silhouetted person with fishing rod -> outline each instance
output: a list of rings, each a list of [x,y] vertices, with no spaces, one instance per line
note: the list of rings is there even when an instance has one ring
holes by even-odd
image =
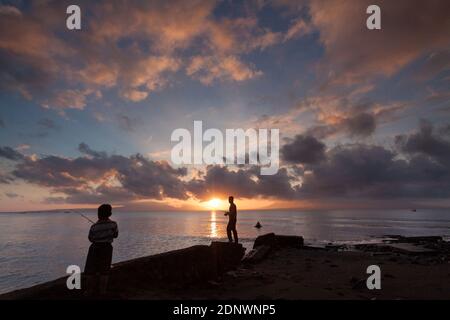
[[[106,293],[109,275],[109,271],[111,266],[113,249],[112,244],[113,240],[118,237],[118,228],[117,223],[109,219],[112,214],[112,207],[108,204],[102,204],[98,209],[98,221],[91,226],[88,237],[89,241],[93,244],[90,245],[85,266],[84,273],[87,277],[86,286],[86,295],[91,296],[98,288],[101,295]]]
[[[237,245],[238,241],[238,236],[236,228],[237,216],[237,209],[235,204],[234,203],[234,197],[230,195],[228,200],[230,204],[229,211],[225,212],[225,216],[229,216],[229,221],[227,227],[227,234],[229,241],[229,242],[233,242],[232,233],[234,238],[234,241]]]

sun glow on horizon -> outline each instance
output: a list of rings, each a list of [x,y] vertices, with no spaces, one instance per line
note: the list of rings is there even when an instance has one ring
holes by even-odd
[[[222,205],[223,207],[223,201],[217,198],[212,198],[212,199],[206,202],[205,204],[207,208],[214,210],[219,209]]]

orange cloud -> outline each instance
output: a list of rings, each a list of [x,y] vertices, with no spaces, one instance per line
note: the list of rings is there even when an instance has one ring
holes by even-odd
[[[327,72],[331,72],[331,81],[337,83],[350,84],[360,81],[365,81],[367,77],[382,76],[391,76],[414,60],[428,53],[448,47],[450,43],[450,21],[447,16],[450,9],[450,3],[445,0],[420,1],[416,0],[399,0],[393,1],[381,0],[376,3],[381,7],[382,17],[382,30],[373,31],[366,29],[366,8],[373,3],[369,0],[354,1],[344,0],[319,0],[310,2],[311,21],[320,32],[320,39],[326,50],[326,63],[322,66]]]

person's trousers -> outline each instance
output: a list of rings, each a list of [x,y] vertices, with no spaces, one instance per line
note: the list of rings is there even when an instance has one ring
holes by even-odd
[[[229,242],[233,242],[232,233],[233,235],[235,244],[236,243],[238,243],[238,236],[236,228],[236,221],[230,221],[227,226],[227,234],[229,241]]]

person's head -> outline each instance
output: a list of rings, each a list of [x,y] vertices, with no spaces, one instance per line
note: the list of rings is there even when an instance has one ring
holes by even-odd
[[[229,196],[228,200],[231,205],[234,201],[234,197],[233,196]]]
[[[112,209],[111,205],[107,204],[102,204],[98,209],[98,219],[100,220],[104,220],[109,218],[112,214]]]

